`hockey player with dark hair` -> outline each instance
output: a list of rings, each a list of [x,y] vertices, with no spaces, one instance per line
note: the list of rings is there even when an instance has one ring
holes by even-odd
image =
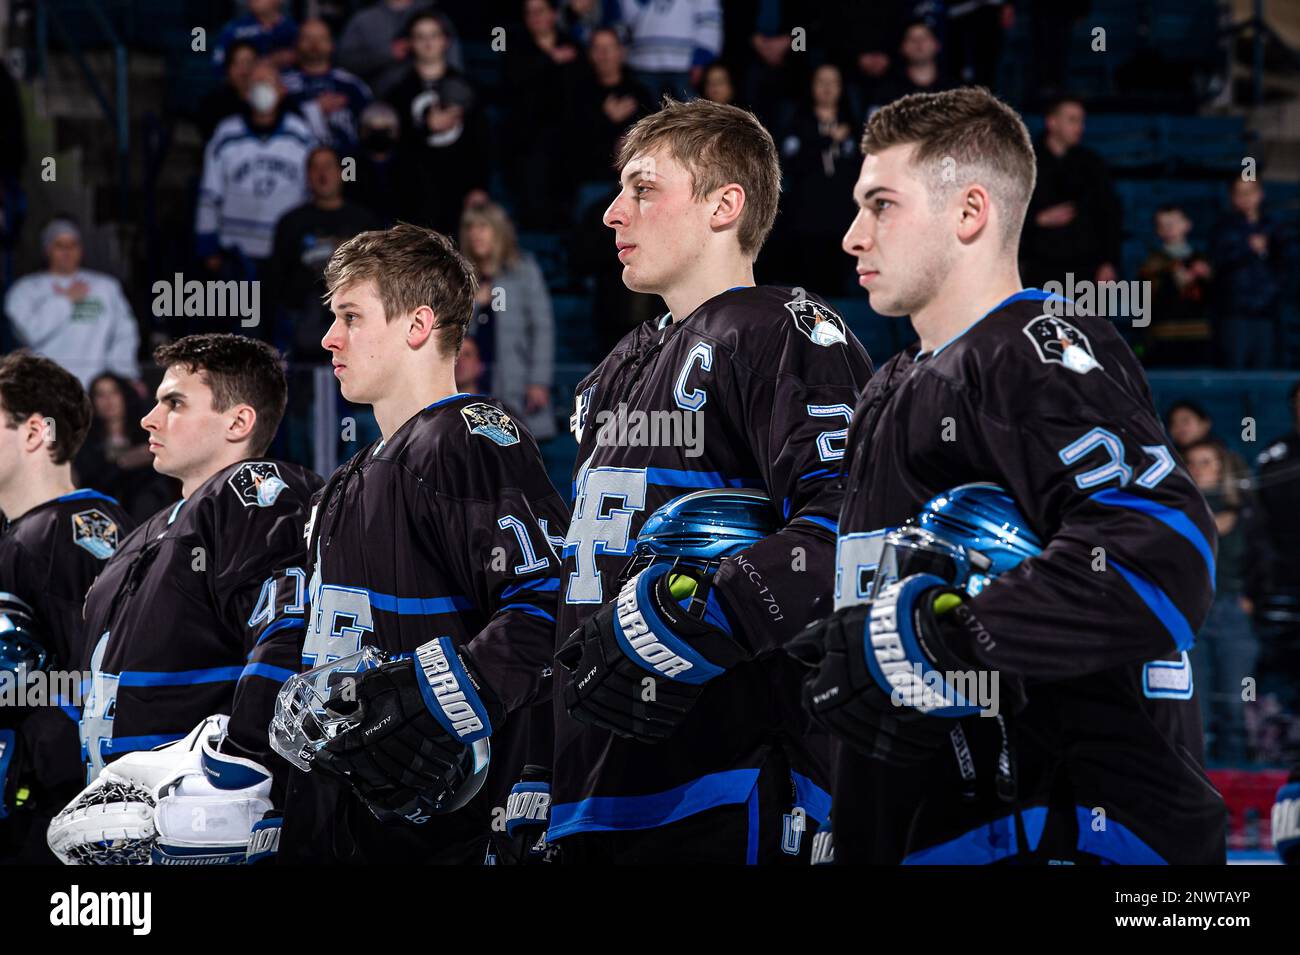
[[[70,467],[91,423],[91,402],[76,377],[49,359],[18,351],[0,359],[0,515],[0,680],[18,682],[40,671],[72,681],[61,688],[53,678],[39,703],[0,709],[0,862],[40,863],[56,861],[46,846],[45,831],[50,819],[84,784],[77,730],[76,696],[80,688],[74,672],[83,657],[85,641],[81,612],[87,589],[134,523],[117,501],[93,489],[75,489]],[[53,698],[58,690],[67,690],[68,699]]]
[[[567,525],[568,511],[550,483],[536,442],[514,417],[491,398],[457,392],[453,365],[471,316],[476,283],[472,268],[445,236],[428,229],[401,223],[390,230],[364,232],[338,247],[324,272],[334,321],[324,337],[344,399],[373,407],[382,436],[333,473],[313,510],[309,528],[309,623],[301,660],[304,669],[318,668],[374,647],[390,659],[339,684],[321,709],[351,720],[291,779],[280,859],[288,862],[478,864],[485,860],[494,812],[523,772],[534,706],[547,718],[560,561],[551,546]],[[549,742],[549,720],[539,726],[544,749]]]
[[[855,220],[843,240],[877,313],[909,316],[921,340],[888,362],[869,383],[854,413],[839,530],[835,612],[789,648],[811,666],[804,703],[840,739],[831,812],[835,860],[840,863],[1223,863],[1225,806],[1202,769],[1202,734],[1187,652],[1212,600],[1217,533],[1206,503],[1167,442],[1142,369],[1109,320],[1075,312],[1072,302],[1020,284],[1015,251],[1036,170],[1029,137],[1018,115],[983,89],[906,96],[875,113],[866,126]],[[1041,547],[974,593],[951,577],[899,560],[891,530],[914,520],[932,499],[971,481],[1000,485]],[[965,547],[961,560],[989,561],[979,547]],[[957,690],[974,684],[994,689],[976,699]],[[937,680],[944,704],[919,691]]]
[[[262,818],[279,804],[283,792],[266,732],[280,684],[295,673],[304,622],[303,526],[320,478],[297,465],[264,458],[286,406],[287,387],[280,357],[272,347],[240,335],[193,335],[156,349],[154,359],[165,371],[154,407],[142,420],[158,472],[180,479],[184,498],[150,518],[121,541],[85,600],[86,668],[92,673],[80,723],[88,786],[50,825],[50,846],[65,862],[152,861],[158,864],[243,862],[256,826],[261,849],[274,839],[274,822]]]
[[[553,790],[548,838],[563,863],[794,862],[808,857],[811,830],[826,818],[827,764],[797,705],[798,666],[772,651],[828,609],[839,472],[851,407],[872,370],[866,352],[827,303],[796,288],[754,284],[754,261],[776,217],[780,170],[773,139],[748,111],[707,101],[667,102],[662,110],[633,126],[619,151],[621,190],[605,213],[629,289],[662,295],[671,312],[636,328],[578,385],[571,427],[578,441],[574,513],[564,544]],[[624,572],[648,518],[677,498],[699,489],[758,490],[775,529],[739,551],[700,566],[661,560]]]

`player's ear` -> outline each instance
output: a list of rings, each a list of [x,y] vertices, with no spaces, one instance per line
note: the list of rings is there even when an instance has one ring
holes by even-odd
[[[228,437],[233,443],[247,440],[255,427],[257,414],[254,408],[247,404],[240,404],[233,409],[233,415],[228,428]]]
[[[407,340],[408,345],[413,348],[419,348],[427,341],[437,324],[436,316],[431,308],[426,305],[420,305],[405,319],[408,323]]]
[[[985,228],[989,222],[991,211],[991,200],[987,191],[982,185],[972,184],[964,189],[960,194],[960,204],[957,210],[958,217],[957,232],[958,240],[964,243],[974,240]]]
[[[713,226],[721,228],[728,226],[737,221],[742,213],[745,200],[745,195],[743,187],[736,183],[729,183],[717,189],[712,221]]]
[[[22,436],[25,449],[29,451],[35,451],[48,437],[51,442],[58,438],[53,433],[47,434],[47,430],[53,428],[53,421],[48,421],[39,414],[33,412],[22,425],[23,432]]]

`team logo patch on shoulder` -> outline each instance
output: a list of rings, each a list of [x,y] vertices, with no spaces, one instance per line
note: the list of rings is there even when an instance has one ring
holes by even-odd
[[[1059,317],[1043,314],[1029,322],[1023,330],[1034,346],[1041,361],[1045,363],[1058,363],[1079,374],[1085,374],[1093,369],[1102,367],[1095,358],[1088,337],[1072,324]]]
[[[589,411],[594,396],[596,385],[592,384],[576,396],[574,412],[570,417],[570,430],[577,441],[581,442]]]
[[[846,334],[843,319],[828,307],[812,300],[804,298],[791,300],[785,303],[785,307],[790,311],[796,327],[814,343],[825,347],[846,342]]]
[[[461,412],[471,433],[483,436],[504,447],[516,444],[519,440],[518,428],[509,414],[494,406],[486,403],[476,403],[462,407]]]
[[[98,509],[93,508],[76,513],[72,517],[74,543],[89,552],[98,559],[105,560],[113,555],[118,545],[118,526],[113,519]]]
[[[287,485],[280,476],[277,464],[273,462],[251,462],[243,465],[228,479],[228,483],[238,496],[243,506],[271,507]]]

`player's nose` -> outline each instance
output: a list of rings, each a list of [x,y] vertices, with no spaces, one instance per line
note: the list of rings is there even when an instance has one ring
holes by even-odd
[[[860,210],[856,216],[842,239],[841,246],[844,252],[855,258],[862,252],[868,251],[873,241],[868,227],[866,214]]]
[[[331,324],[327,330],[321,341],[322,348],[330,352],[337,351],[341,346],[341,342],[339,333],[340,323],[337,317]]]
[[[602,218],[603,224],[610,228],[616,228],[627,224],[626,212],[622,202],[624,194],[621,190],[605,211]]]
[[[159,426],[156,415],[162,405],[156,404],[153,409],[143,417],[140,422],[142,428],[150,432],[154,432],[158,430]]]

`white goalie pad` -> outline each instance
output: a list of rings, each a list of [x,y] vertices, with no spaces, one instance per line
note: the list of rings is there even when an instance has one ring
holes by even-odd
[[[204,740],[224,733],[229,717],[220,715],[207,718],[182,739],[153,750],[129,753],[109,765],[51,821],[46,834],[49,847],[64,864],[89,865],[147,864],[157,835],[155,816],[159,787],[170,778],[194,772],[202,773],[201,764]]]

